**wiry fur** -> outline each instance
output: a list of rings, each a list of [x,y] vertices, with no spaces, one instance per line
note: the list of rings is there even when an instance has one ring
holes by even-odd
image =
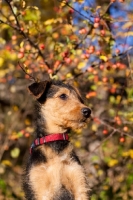
[[[27,200],[89,200],[89,189],[86,178],[84,170],[69,141],[58,141],[50,142],[40,146],[33,148],[32,154],[31,154],[25,170],[23,187],[25,192],[25,196]],[[71,128],[78,128],[84,126],[85,123],[90,114],[90,109],[85,106],[81,97],[78,91],[70,85],[59,82],[45,81],[38,83],[33,83],[29,88],[30,92],[35,96],[39,104],[37,112],[38,112],[36,123],[36,129],[37,137],[41,137],[49,134],[60,133],[64,133],[68,132]],[[83,108],[87,109],[88,115],[83,112]]]

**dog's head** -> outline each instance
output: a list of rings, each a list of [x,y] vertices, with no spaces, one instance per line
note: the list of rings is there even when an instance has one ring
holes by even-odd
[[[66,84],[62,82],[58,81],[54,81],[48,80],[50,81],[44,81],[37,83],[33,83],[33,84],[29,86],[29,90],[35,97],[40,104],[40,110],[42,115],[44,116],[46,124],[46,127],[50,129],[50,123],[54,128],[54,125],[66,130],[70,128],[79,128],[84,126],[87,120],[90,116],[91,115],[91,111],[84,103],[79,92],[76,88],[71,86],[70,84]]]

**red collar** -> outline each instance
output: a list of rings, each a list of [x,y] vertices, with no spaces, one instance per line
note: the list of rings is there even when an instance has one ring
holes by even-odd
[[[41,138],[37,138],[32,144],[30,150],[30,155],[32,153],[32,149],[36,147],[37,146],[50,142],[62,140],[67,140],[68,142],[69,138],[69,137],[67,133],[63,133],[63,134],[58,133],[56,134],[52,134],[44,136]]]

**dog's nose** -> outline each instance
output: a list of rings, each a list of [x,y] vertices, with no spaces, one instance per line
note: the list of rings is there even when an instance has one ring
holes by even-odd
[[[81,110],[84,117],[88,118],[89,116],[90,118],[91,110],[89,108],[85,107],[86,108],[82,108],[82,110]]]

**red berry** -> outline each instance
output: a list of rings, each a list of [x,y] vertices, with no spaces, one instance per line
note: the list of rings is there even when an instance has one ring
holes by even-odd
[[[93,72],[94,70],[94,68],[90,67],[88,68],[88,72]]]
[[[95,48],[92,44],[89,48],[89,49],[94,50],[95,50]]]
[[[99,23],[94,23],[94,28],[98,28],[99,27]]]
[[[110,91],[113,95],[116,91],[116,88],[114,87],[113,86],[110,90]]]
[[[64,58],[68,56],[68,51],[66,51],[62,53],[62,57]]]
[[[24,48],[22,46],[20,49],[21,54],[22,53],[24,53]]]
[[[114,63],[112,66],[113,69],[116,69],[117,67],[116,63],[115,65]]]
[[[108,79],[107,77],[103,77],[102,81],[105,83],[109,80]]]
[[[94,20],[95,23],[99,23],[100,22],[100,18],[98,17],[97,16]]]
[[[102,36],[106,35],[105,34],[105,30],[103,29],[100,31]]]
[[[100,55],[101,53],[99,49],[97,52],[96,50],[96,55]]]
[[[70,59],[72,58],[67,57],[69,58],[65,58],[65,62],[68,64],[70,64],[72,60]]]
[[[119,68],[121,65],[122,64],[118,62],[117,64],[116,62],[117,67]]]
[[[19,60],[20,59],[24,57],[24,53],[23,52],[19,52],[18,55]]]
[[[21,12],[22,16],[26,15],[26,13],[27,12],[23,11]]]
[[[90,56],[90,54],[86,53],[85,55],[86,56],[84,57],[88,59]]]
[[[48,73],[51,74],[53,73],[53,70],[52,69],[48,69]]]
[[[106,134],[104,135],[108,134],[108,130],[106,129],[104,129],[103,132],[103,134]]]
[[[82,54],[81,57],[82,59],[86,59],[86,54]]]
[[[95,47],[92,45],[91,45],[88,50],[88,53],[91,54],[95,51]]]
[[[24,28],[22,27],[19,29],[22,31],[24,31]]]
[[[128,127],[126,126],[124,126],[123,129],[126,133],[128,131]]]
[[[39,45],[40,49],[45,49],[45,45],[43,44],[41,44]]]
[[[102,70],[104,69],[104,65],[102,63],[100,66],[101,71]]]
[[[31,48],[31,47],[28,43],[25,47],[25,48],[28,52]]]
[[[73,14],[74,13],[74,9],[71,8],[69,11],[70,14]]]
[[[115,50],[116,54],[119,54],[121,52],[119,51],[121,50],[117,49]]]
[[[29,137],[30,135],[27,131],[25,134],[25,137]]]
[[[12,37],[12,40],[16,40],[17,38],[16,34],[15,36],[14,34]]]
[[[87,32],[88,31],[84,28],[82,29],[80,29],[79,32],[81,34],[86,34]]]
[[[119,141],[122,143],[125,142],[125,138],[124,137],[120,137]]]

